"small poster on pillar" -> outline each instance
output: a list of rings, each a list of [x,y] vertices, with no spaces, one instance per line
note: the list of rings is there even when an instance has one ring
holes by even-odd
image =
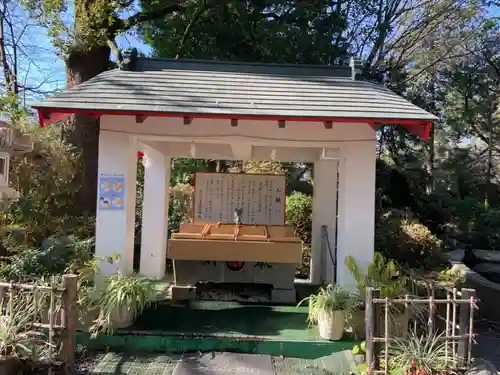
[[[103,210],[123,210],[125,203],[125,179],[123,174],[101,174],[99,177],[98,205],[98,209]]]
[[[277,175],[234,173],[220,173],[198,172],[195,176],[194,221],[201,222],[235,223],[235,219],[244,224],[271,225],[285,225],[285,207],[286,203],[285,188],[285,175]]]

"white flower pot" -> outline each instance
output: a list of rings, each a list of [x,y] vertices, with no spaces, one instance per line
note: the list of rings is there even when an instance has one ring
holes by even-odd
[[[114,328],[119,329],[127,328],[127,327],[131,326],[134,321],[134,316],[133,312],[126,307],[124,306],[120,306],[122,307],[118,308],[113,312],[112,317],[113,324]]]
[[[322,338],[328,340],[336,341],[341,339],[343,335],[345,326],[345,316],[344,311],[336,311],[328,312],[322,311],[318,313],[318,326],[321,339]]]

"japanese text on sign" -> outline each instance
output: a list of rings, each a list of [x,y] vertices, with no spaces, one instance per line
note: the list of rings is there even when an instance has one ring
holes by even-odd
[[[194,206],[194,221],[210,222],[233,223],[235,209],[242,209],[241,217],[244,224],[278,225],[284,225],[285,203],[285,175],[277,175],[237,174],[225,173],[196,173],[196,180]]]

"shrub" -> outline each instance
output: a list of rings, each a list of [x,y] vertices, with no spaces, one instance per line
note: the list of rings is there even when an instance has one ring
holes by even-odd
[[[383,216],[377,228],[376,233],[375,242],[376,250],[385,254],[388,258],[393,259],[400,264],[417,268],[426,268],[440,265],[443,261],[441,242],[428,228],[409,215],[402,214],[401,212],[392,212]]]
[[[19,202],[11,206],[4,216],[4,224],[19,226],[25,229],[27,245],[38,247],[45,238],[55,235],[60,236],[78,233],[78,235],[91,235],[94,227],[94,219],[92,215],[82,214],[74,204],[75,195],[80,187],[75,178],[78,166],[78,155],[69,144],[61,141],[58,127],[40,128],[29,123],[26,117],[20,117],[17,123],[12,124],[15,130],[31,139],[33,143],[33,151],[25,154],[12,156],[10,166],[10,185],[21,194]]]
[[[312,216],[312,197],[308,195],[298,192],[293,192],[286,200],[286,220],[288,225],[294,226],[295,230],[295,235],[303,241],[302,262],[297,268],[296,276],[302,278],[308,278],[310,272],[311,244]]]
[[[279,162],[267,161],[258,162],[260,161],[247,161],[244,166],[244,171],[247,173],[251,173],[274,174],[280,174],[284,173],[283,165]]]
[[[168,228],[169,234],[172,233],[177,232],[181,223],[187,221],[191,221],[193,218],[192,208],[193,202],[193,196],[194,188],[190,184],[179,183],[170,189],[169,215],[168,218]]]
[[[298,192],[293,192],[286,200],[286,220],[288,225],[294,226],[296,235],[306,244],[311,244],[312,216],[312,197],[308,195]]]
[[[487,207],[482,210],[479,213],[473,220],[473,230],[475,233],[475,238],[476,246],[481,247],[486,247],[490,249],[500,249],[500,235],[497,230],[500,226],[500,210]]]
[[[34,247],[18,251],[0,266],[0,277],[8,280],[23,281],[27,281],[37,279],[45,276],[58,275],[63,273],[70,268],[74,270],[82,268],[84,264],[93,258],[94,242],[94,238],[81,240],[69,235],[69,237],[53,238],[46,239],[42,245],[38,248]]]

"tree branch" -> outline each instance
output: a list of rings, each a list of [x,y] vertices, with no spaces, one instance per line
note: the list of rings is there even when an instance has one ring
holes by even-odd
[[[184,31],[184,32],[178,46],[177,51],[175,58],[179,59],[182,52],[183,52],[187,38],[192,28],[205,12],[208,8],[206,0],[204,0],[201,5],[196,12]]]
[[[161,18],[169,14],[176,12],[180,12],[186,9],[186,7],[179,4],[178,2],[174,4],[169,4],[160,9],[149,11],[145,11],[139,12],[133,15],[126,19],[119,19],[114,23],[110,29],[110,35],[115,35],[119,32],[125,32],[140,24],[144,22],[156,20]]]

